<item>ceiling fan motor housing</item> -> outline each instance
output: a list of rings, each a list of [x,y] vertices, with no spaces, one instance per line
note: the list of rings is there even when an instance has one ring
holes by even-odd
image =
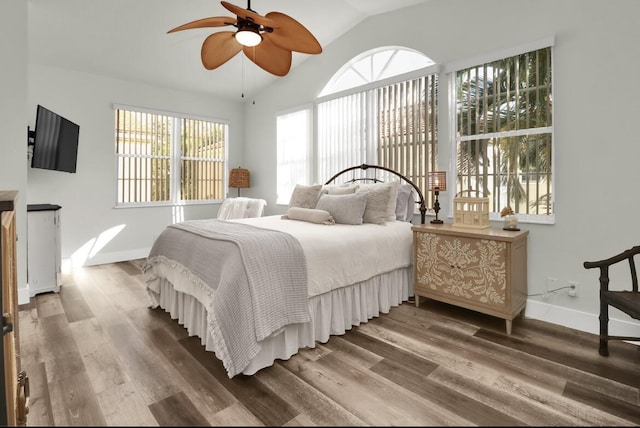
[[[257,24],[250,19],[243,19],[238,16],[237,25],[238,31],[234,35],[236,41],[244,46],[252,47],[258,45],[262,41],[261,30],[261,26]]]

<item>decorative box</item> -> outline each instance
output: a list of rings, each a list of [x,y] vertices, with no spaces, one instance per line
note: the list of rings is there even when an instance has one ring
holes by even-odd
[[[489,198],[485,197],[468,197],[456,196],[454,199],[454,212],[453,223],[455,226],[479,229],[490,228],[489,219]]]

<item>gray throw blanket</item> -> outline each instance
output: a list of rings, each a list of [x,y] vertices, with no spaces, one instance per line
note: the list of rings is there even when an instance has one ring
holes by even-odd
[[[144,268],[147,284],[157,279],[151,272],[154,265],[164,263],[182,270],[185,275],[200,286],[205,284],[213,290],[213,305],[208,309],[208,323],[217,347],[217,353],[231,377],[241,373],[260,349],[260,342],[284,326],[295,323],[309,322],[306,260],[299,242],[292,236],[283,232],[260,228],[245,224],[216,220],[192,220],[169,226],[157,239],[151,250]]]

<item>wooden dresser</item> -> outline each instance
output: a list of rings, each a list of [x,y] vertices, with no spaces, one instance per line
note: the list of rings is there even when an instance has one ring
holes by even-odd
[[[27,402],[29,393],[28,380],[25,373],[20,371],[19,350],[17,277],[15,204],[18,196],[16,191],[0,191],[0,277],[2,281],[2,292],[0,296],[0,306],[2,306],[2,324],[3,336],[0,346],[0,354],[2,358],[2,366],[0,372],[0,425],[14,426],[19,425],[26,425]]]
[[[506,231],[496,228],[477,229],[461,227],[450,224],[425,224],[412,227],[414,238],[414,284],[415,302],[418,307],[420,296],[433,299],[498,317],[506,320],[506,333],[511,334],[513,319],[525,309],[527,290],[527,241],[528,231]]]

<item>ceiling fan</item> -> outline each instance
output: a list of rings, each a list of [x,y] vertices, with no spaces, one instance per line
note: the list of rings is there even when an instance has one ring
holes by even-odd
[[[237,17],[220,16],[205,18],[190,22],[172,29],[168,33],[189,29],[213,27],[231,26],[236,27],[237,31],[222,31],[209,35],[203,43],[201,50],[201,57],[204,67],[209,70],[215,69],[229,60],[242,50],[249,59],[264,70],[278,76],[283,76],[287,74],[290,68],[292,60],[292,51],[310,54],[318,54],[322,52],[322,48],[314,35],[295,19],[283,13],[277,12],[270,12],[263,16],[252,10],[249,0],[245,9],[224,1],[220,1],[223,6]]]

